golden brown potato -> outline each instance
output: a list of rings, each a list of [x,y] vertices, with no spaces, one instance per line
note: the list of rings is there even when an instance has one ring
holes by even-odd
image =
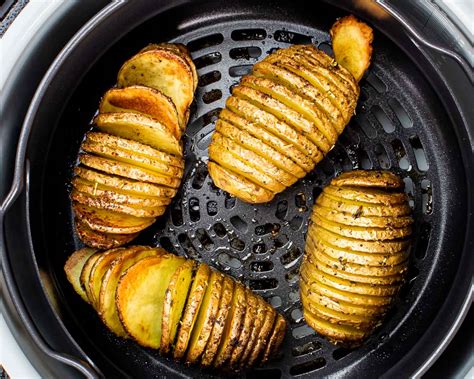
[[[340,65],[344,67],[359,81],[369,66],[370,64],[372,52],[373,32],[369,26],[350,15],[340,19],[332,26],[330,33],[332,40],[333,49],[336,60]]]
[[[88,227],[86,223],[76,218],[75,223],[76,231],[79,237],[86,245],[91,246],[98,249],[109,249],[117,247],[125,244],[137,237],[138,233],[126,234],[114,234],[96,231]]]
[[[266,363],[271,357],[275,355],[278,348],[282,343],[286,333],[286,322],[282,315],[278,314],[274,324],[272,333],[269,339],[269,341],[265,349],[264,354],[261,361],[262,364]]]
[[[86,293],[82,287],[80,279],[82,271],[86,262],[91,256],[97,252],[97,249],[88,248],[84,248],[77,251],[69,257],[65,264],[64,269],[68,280],[72,285],[74,289],[81,297],[84,301],[89,302]]]
[[[413,220],[407,211],[408,205],[407,198],[403,192],[403,181],[390,172],[370,171],[354,171],[333,179],[316,201],[307,234],[304,258],[300,270],[300,290],[305,319],[310,326],[333,342],[349,345],[359,345],[381,321],[399,291],[407,270],[410,247],[410,239]]]
[[[259,338],[262,328],[265,323],[266,319],[266,314],[268,310],[263,301],[257,296],[257,302],[256,306],[257,316],[254,322],[250,336],[249,335],[249,340],[246,346],[243,354],[240,360],[240,367],[246,367],[249,359],[256,346],[257,341]]]
[[[261,298],[258,299],[264,303],[264,308],[266,308],[265,317],[259,336],[258,336],[253,349],[248,359],[247,365],[251,367],[257,362],[260,355],[261,355],[268,343],[277,314],[273,308]]]

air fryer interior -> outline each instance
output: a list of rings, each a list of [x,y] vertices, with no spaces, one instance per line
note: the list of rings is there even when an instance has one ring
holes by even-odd
[[[345,13],[322,4],[317,13],[298,3],[268,7],[263,4],[242,6],[237,10],[223,2],[175,7],[144,22],[111,46],[90,68],[79,83],[71,83],[64,77],[56,78],[71,96],[67,99],[59,95],[49,105],[57,111],[42,128],[34,128],[30,137],[27,155],[29,164],[28,205],[34,252],[39,266],[51,284],[50,292],[56,303],[59,316],[77,342],[107,375],[127,374],[139,377],[173,373],[196,377],[209,374],[196,368],[178,364],[130,341],[116,338],[103,325],[95,312],[74,293],[63,272],[63,265],[68,255],[81,246],[74,231],[68,188],[81,142],[104,92],[114,84],[118,70],[124,61],[148,43],[170,41],[188,44],[200,76],[190,121],[186,133],[186,171],[180,191],[164,216],[133,243],[159,245],[172,252],[203,261],[241,280],[263,296],[286,317],[289,327],[280,358],[264,367],[247,373],[248,378],[259,375],[308,377],[334,375],[375,377],[387,372],[408,352],[428,327],[448,294],[465,238],[466,213],[464,207],[467,192],[460,152],[448,115],[437,95],[415,63],[388,38],[379,32],[375,33],[373,62],[366,77],[361,81],[361,95],[356,114],[334,148],[312,173],[275,198],[271,203],[253,206],[236,200],[214,186],[206,170],[207,149],[217,116],[232,88],[254,63],[275,49],[294,43],[312,43],[330,53],[328,30],[335,19]],[[415,237],[407,282],[398,301],[382,326],[361,348],[350,350],[333,346],[306,326],[302,316],[298,287],[298,271],[304,248],[304,240],[312,205],[322,188],[338,173],[358,168],[388,168],[404,179],[416,221]]]

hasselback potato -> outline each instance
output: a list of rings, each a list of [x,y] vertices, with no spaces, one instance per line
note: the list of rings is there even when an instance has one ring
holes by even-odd
[[[185,47],[181,45],[161,44],[150,45],[124,63],[118,75],[117,88],[113,88],[105,93],[100,103],[98,115],[93,120],[94,130],[88,133],[81,146],[80,163],[74,170],[71,197],[75,214],[76,229],[80,238],[85,244],[96,248],[107,249],[120,246],[133,240],[139,232],[153,223],[158,216],[162,215],[179,187],[184,169],[183,148],[180,140],[189,116],[189,109],[197,83],[196,69]]]
[[[243,77],[238,85],[233,88],[232,92],[219,116],[209,149],[209,172],[215,184],[222,189],[246,202],[259,203],[268,201],[311,171],[332,148],[354,113],[359,93],[358,81],[370,64],[372,31],[368,26],[351,17],[346,17],[336,22],[331,31],[334,44],[335,60],[312,45],[296,45],[276,51],[254,65],[251,73]]]
[[[86,301],[92,305],[108,328],[118,336],[133,339],[142,346],[159,349],[161,353],[189,363],[195,363],[207,367],[231,369],[235,370],[263,363],[275,356],[283,340],[286,330],[286,321],[261,297],[230,277],[213,270],[207,265],[170,254],[163,249],[143,246],[133,246],[125,248],[117,248],[102,252],[88,248],[78,250],[69,257],[64,268],[68,279],[77,293]]]
[[[407,197],[403,190],[403,181],[388,171],[361,171],[347,172],[332,180],[323,190],[314,206],[306,239],[305,254],[300,270],[300,291],[305,319],[310,326],[333,342],[349,345],[359,345],[381,321],[401,286],[407,269],[413,220]]]

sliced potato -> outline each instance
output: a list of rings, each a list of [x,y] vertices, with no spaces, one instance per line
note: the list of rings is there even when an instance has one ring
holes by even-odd
[[[229,97],[226,102],[226,107],[240,116],[249,120],[263,127],[283,140],[289,145],[299,150],[305,155],[309,157],[315,164],[322,160],[323,156],[320,150],[308,138],[297,131],[285,122],[265,110],[260,108],[260,105],[251,97],[242,95],[238,89],[237,91],[233,92],[233,96]],[[251,92],[247,90],[246,92]]]
[[[278,314],[273,327],[273,330],[270,336],[269,341],[265,349],[261,362],[263,364],[265,363],[275,355],[284,339],[286,332],[286,322],[284,318],[281,314]]]
[[[186,303],[186,306],[183,314],[181,318],[180,324],[175,343],[173,354],[175,359],[180,359],[184,357],[189,341],[194,326],[211,276],[211,271],[208,265],[201,263],[199,266],[192,283]]]
[[[265,318],[264,323],[255,343],[255,346],[252,351],[250,355],[247,363],[250,368],[256,363],[259,356],[261,355],[268,343],[269,339],[276,317],[276,311],[267,303],[261,298],[260,298],[267,310],[265,314]]]
[[[93,230],[105,233],[122,234],[134,234],[144,229],[150,225],[156,220],[153,217],[147,218],[136,217],[120,213],[95,208],[79,203],[73,203],[73,207],[74,211],[87,226]]]
[[[329,185],[323,189],[323,193],[352,201],[358,201],[375,204],[389,205],[390,206],[407,203],[408,199],[406,194],[401,192],[389,192],[378,189],[370,188],[361,188],[348,186],[338,187]]]
[[[109,249],[114,248],[120,246],[129,242],[138,236],[138,233],[128,234],[113,234],[109,233],[99,232],[88,227],[86,223],[82,222],[80,219],[76,218],[75,223],[76,230],[79,237],[82,242],[87,245],[99,249]]]
[[[212,142],[222,147],[226,150],[240,158],[255,169],[263,172],[285,186],[290,186],[296,182],[298,178],[275,165],[271,161],[240,145],[231,139],[223,136],[220,132],[216,131],[212,137]]]
[[[97,252],[97,249],[85,248],[78,250],[71,255],[70,255],[65,264],[64,269],[66,276],[68,280],[72,285],[74,289],[81,297],[84,301],[89,302],[86,294],[81,284],[80,278],[83,268],[87,261],[91,256]]]
[[[252,331],[249,337],[249,340],[246,346],[243,354],[240,360],[240,367],[246,367],[249,359],[255,348],[262,328],[265,323],[266,319],[266,315],[269,310],[264,301],[257,295],[253,294],[257,301],[256,307],[257,315],[255,319],[253,324]]]
[[[81,148],[86,152],[117,161],[133,165],[158,173],[158,174],[181,179],[183,173],[183,169],[167,164],[155,159],[117,148],[113,148],[103,144],[91,142],[87,138],[86,141],[82,143]]]
[[[163,249],[156,248],[152,249],[141,246],[127,248],[121,251],[119,255],[108,267],[103,276],[98,298],[98,304],[97,311],[102,320],[109,329],[117,335],[121,337],[129,337],[123,326],[121,321],[120,321],[116,305],[116,292],[118,283],[122,274],[130,267],[140,260],[147,257],[162,255],[166,253]]]
[[[103,113],[98,115],[94,119],[94,124],[103,132],[142,143],[150,146],[160,151],[177,156],[182,156],[182,145],[175,135],[165,126],[157,120],[143,114],[131,113]]]
[[[74,187],[79,191],[94,197],[105,198],[109,199],[114,202],[121,204],[135,206],[152,207],[150,208],[168,205],[171,201],[171,198],[159,197],[153,197],[136,195],[132,195],[125,192],[101,185],[97,183],[87,181],[79,177],[74,177],[71,182]]]
[[[125,214],[133,216],[146,218],[155,217],[162,215],[166,209],[164,206],[150,207],[127,205],[114,202],[105,196],[92,196],[80,191],[73,189],[71,193],[71,199],[87,206]]]
[[[370,175],[366,170],[355,170],[353,171],[343,173],[332,180],[330,185],[341,187],[346,186],[391,189],[404,189],[404,182],[396,175],[388,171],[370,171]]]
[[[267,160],[280,169],[291,175],[293,181],[297,178],[301,178],[305,176],[306,172],[294,162],[290,159],[262,141],[252,136],[244,130],[240,130],[239,128],[224,120],[221,117],[216,123],[216,131],[247,149]]]
[[[104,158],[88,154],[82,154],[79,158],[82,164],[89,167],[109,174],[116,175],[129,179],[152,183],[168,187],[175,189],[179,187],[180,183],[180,178],[174,178],[160,174],[156,172],[125,163],[116,161],[116,160]]]
[[[253,295],[252,291],[246,287],[246,295],[247,307],[244,320],[243,322],[242,329],[236,344],[233,348],[231,354],[228,364],[232,367],[236,368],[242,356],[249,341],[253,326],[254,322],[258,315],[256,311],[257,311],[257,305],[258,301],[257,297]]]
[[[237,342],[243,327],[247,305],[246,302],[246,292],[244,286],[240,283],[236,282],[234,286],[234,292],[231,307],[223,330],[221,339],[213,365],[217,368],[222,367],[226,361],[230,358],[233,348]]]
[[[177,269],[170,281],[167,290],[166,289],[163,308],[162,325],[162,334],[161,338],[160,351],[163,355],[169,352],[177,333],[178,327],[188,295],[189,289],[191,285],[195,261],[187,261]]]
[[[118,74],[117,82],[119,87],[125,87],[133,85],[141,85],[157,89],[161,91],[172,99],[177,109],[181,120],[181,124],[185,126],[185,113],[193,101],[194,87],[194,82],[193,73],[187,61],[177,54],[166,49],[153,49],[137,54],[124,63]]]
[[[186,358],[186,362],[191,363],[196,363],[203,353],[212,331],[213,326],[215,322],[219,308],[219,303],[222,290],[223,275],[215,271],[212,271],[206,291],[189,340]]]
[[[216,320],[212,328],[212,331],[201,359],[201,365],[206,367],[211,365],[217,352],[220,343],[227,317],[231,307],[234,289],[234,280],[227,276],[224,276],[222,286],[222,291],[219,305],[219,309],[216,318]]]
[[[215,184],[230,194],[250,203],[262,203],[270,201],[274,197],[274,193],[236,173],[221,166],[213,162],[209,162],[208,167],[209,173]]]
[[[243,159],[236,155],[228,151],[222,146],[221,146],[216,143],[212,143],[209,147],[209,158],[223,167],[240,175],[266,189],[273,192],[279,192],[284,190],[285,186],[262,171],[259,170],[249,164]]]
[[[89,257],[82,268],[81,273],[79,279],[83,293],[84,293],[88,303],[92,304],[90,292],[90,290],[88,286],[88,282],[90,275],[91,270],[93,266],[101,254],[101,252],[97,252],[89,256]]]
[[[169,283],[174,273],[185,260],[182,258],[167,254],[162,256],[148,257],[140,260],[132,266],[122,275],[116,290],[116,304],[119,316],[125,329],[131,337],[143,346],[159,349],[161,341],[162,315],[165,293]]]
[[[98,172],[84,167],[78,166],[74,168],[74,173],[79,177],[85,180],[96,183],[128,193],[143,196],[163,197],[170,198],[174,197],[178,189],[174,189],[149,183],[130,180],[116,176]]]
[[[144,114],[158,120],[162,123],[178,138],[180,138],[182,128],[179,123],[178,113],[172,99],[165,95],[159,90],[143,86],[131,86],[123,88],[113,88],[107,91],[102,98],[99,108],[99,113],[103,113],[136,112]]]
[[[370,64],[372,52],[373,32],[369,26],[362,22],[356,19],[353,15],[349,15],[340,19],[331,27],[330,32],[334,54],[337,62],[351,72],[355,79],[359,81],[362,77]]]

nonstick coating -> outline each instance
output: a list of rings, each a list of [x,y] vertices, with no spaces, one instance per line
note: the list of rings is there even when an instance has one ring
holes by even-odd
[[[263,296],[286,317],[289,327],[280,358],[261,369],[246,373],[248,378],[258,375],[308,377],[334,375],[374,377],[385,373],[407,354],[431,323],[448,294],[460,257],[465,236],[467,191],[460,151],[448,114],[424,75],[404,53],[382,34],[375,33],[373,62],[366,77],[361,81],[361,96],[355,117],[340,137],[336,146],[313,172],[267,204],[254,206],[236,200],[214,186],[207,173],[207,148],[218,112],[223,107],[231,88],[252,65],[276,48],[286,47],[291,43],[312,43],[330,52],[328,29],[341,12],[323,5],[309,16],[303,7],[276,7],[252,6],[241,8],[238,14],[222,2],[210,6],[190,5],[174,8],[143,23],[116,43],[90,68],[69,98],[59,96],[47,106],[55,108],[60,120],[52,118],[50,124],[32,131],[27,154],[30,165],[28,195],[33,245],[38,262],[52,280],[50,289],[56,298],[58,314],[78,343],[107,375],[156,376],[160,374],[172,374],[195,377],[209,375],[198,369],[177,364],[149,349],[141,348],[133,342],[116,338],[103,326],[95,312],[74,293],[63,272],[63,265],[68,255],[81,246],[74,231],[69,196],[69,183],[82,139],[96,110],[101,95],[114,84],[117,72],[123,62],[146,44],[168,40],[187,44],[197,65],[200,81],[190,122],[185,136],[186,154],[186,170],[181,190],[160,220],[141,234],[133,243],[160,245],[172,252],[203,261],[241,280]],[[351,351],[335,347],[309,329],[302,318],[298,287],[298,270],[304,249],[304,240],[312,204],[322,188],[338,173],[357,168],[375,168],[390,169],[404,179],[416,220],[415,238],[407,284],[403,289],[399,300],[381,328],[360,348]],[[64,86],[68,88],[67,78],[58,77]]]

